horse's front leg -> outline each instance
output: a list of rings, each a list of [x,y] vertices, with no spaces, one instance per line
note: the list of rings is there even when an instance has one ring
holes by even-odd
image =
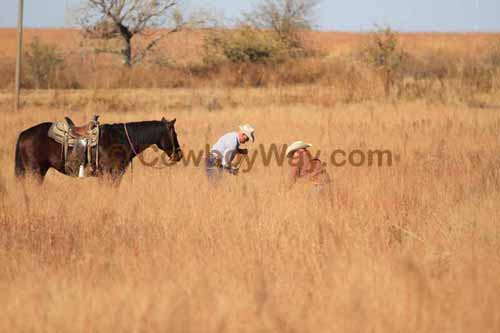
[[[104,182],[114,187],[118,187],[120,184],[122,179],[125,172],[125,169],[121,166],[116,166],[105,169],[100,172],[99,172],[98,176],[100,183]]]
[[[111,177],[111,183],[113,187],[118,187],[120,185],[123,178],[124,172],[115,172]]]

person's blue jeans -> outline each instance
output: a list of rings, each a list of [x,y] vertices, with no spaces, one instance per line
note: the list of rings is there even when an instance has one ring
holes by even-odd
[[[217,182],[222,176],[223,172],[223,168],[219,164],[215,156],[211,155],[207,158],[206,163],[206,172],[209,182],[213,184]]]

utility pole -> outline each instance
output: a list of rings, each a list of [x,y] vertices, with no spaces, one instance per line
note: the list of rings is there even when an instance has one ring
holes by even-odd
[[[16,96],[15,98],[16,102],[15,107],[17,112],[20,107],[20,94],[21,72],[22,51],[23,29],[23,0],[18,0],[18,15],[17,38],[18,41],[17,46],[16,69],[15,85],[16,93],[15,91]]]
[[[476,0],[476,12],[475,19],[476,17],[475,26],[475,31],[476,33],[479,32],[479,23],[478,23],[480,18],[479,1],[480,0]]]

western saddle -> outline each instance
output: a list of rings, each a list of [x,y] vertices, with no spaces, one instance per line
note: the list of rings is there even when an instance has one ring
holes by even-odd
[[[87,123],[87,124],[79,126],[76,126],[72,120],[68,117],[66,115],[65,119],[68,125],[69,129],[69,133],[75,137],[87,137],[92,136],[93,132],[92,132],[94,128],[98,126],[98,120],[99,116],[98,115],[94,115],[92,120]]]
[[[85,173],[84,168],[89,167],[91,173],[95,172],[98,167],[99,122],[98,121],[99,115],[94,115],[91,121],[84,125],[77,127],[69,117],[65,117],[64,121],[52,123],[48,135],[51,138],[62,145],[61,154],[64,161],[65,171],[68,175],[83,177]],[[96,147],[95,152],[95,165],[92,161],[92,148]],[[69,152],[69,147],[72,150]]]

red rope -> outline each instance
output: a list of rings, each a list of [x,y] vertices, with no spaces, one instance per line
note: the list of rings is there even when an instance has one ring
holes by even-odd
[[[138,155],[137,151],[136,151],[132,142],[129,136],[127,128],[126,123],[123,123],[127,139],[130,146],[135,155]]]

